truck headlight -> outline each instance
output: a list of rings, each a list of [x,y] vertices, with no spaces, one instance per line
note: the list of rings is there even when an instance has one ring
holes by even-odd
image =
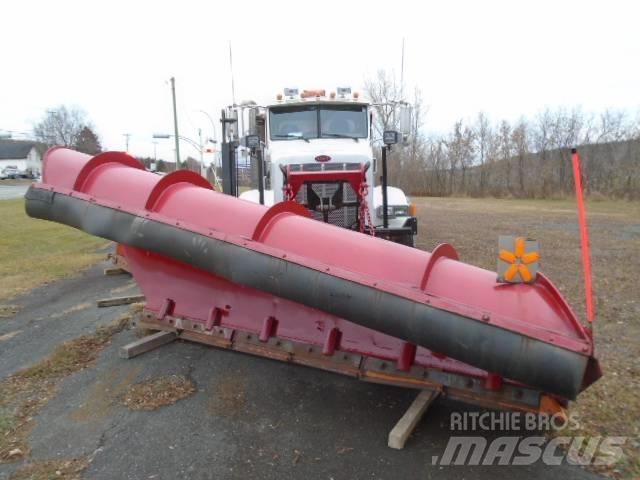
[[[392,218],[402,216],[408,216],[408,206],[396,206],[388,205],[387,208],[387,214],[388,218]],[[376,209],[376,215],[379,219],[383,217],[383,207],[379,205]]]
[[[397,216],[407,216],[408,214],[408,206],[395,206],[393,207],[394,211],[394,215]]]

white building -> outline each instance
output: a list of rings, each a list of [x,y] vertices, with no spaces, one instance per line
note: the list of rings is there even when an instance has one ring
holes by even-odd
[[[15,167],[21,172],[29,172],[36,176],[40,174],[42,170],[42,150],[41,145],[34,141],[12,140],[0,140],[0,172],[9,166]]]

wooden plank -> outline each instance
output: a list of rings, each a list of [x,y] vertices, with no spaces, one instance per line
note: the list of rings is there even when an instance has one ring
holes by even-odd
[[[123,305],[145,301],[145,295],[132,295],[134,296],[113,297],[113,298],[98,300],[96,305],[99,307],[109,307],[114,306]]]
[[[107,276],[114,275],[118,275],[127,273],[127,271],[122,268],[116,267],[112,267],[114,268],[108,268],[104,269],[104,275],[109,275]]]
[[[395,449],[400,449],[404,448],[405,443],[430,405],[438,396],[441,391],[435,390],[422,390],[402,417],[397,423],[389,434],[388,441],[388,447]]]
[[[121,358],[128,359],[132,358],[164,345],[173,341],[177,338],[176,334],[174,332],[166,331],[160,331],[140,339],[124,346],[120,349],[119,355]]]

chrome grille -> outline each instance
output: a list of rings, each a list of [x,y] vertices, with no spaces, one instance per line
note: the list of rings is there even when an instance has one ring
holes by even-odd
[[[315,219],[339,226],[349,228],[355,227],[357,222],[358,204],[358,199],[357,194],[348,182],[335,182],[331,183],[314,183],[302,185],[296,196],[296,201],[306,206],[311,212]],[[321,205],[313,209],[308,207],[308,187],[321,199]],[[339,189],[342,189],[342,202],[338,209],[331,204],[331,200]]]

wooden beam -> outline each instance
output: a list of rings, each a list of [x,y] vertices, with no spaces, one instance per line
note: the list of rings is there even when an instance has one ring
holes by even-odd
[[[107,299],[102,299],[97,301],[97,307],[109,307],[114,306],[123,305],[145,301],[145,295],[133,295],[131,296],[115,297]]]
[[[122,268],[116,267],[112,268],[108,268],[104,269],[104,275],[108,275],[109,276],[114,275],[118,275],[128,273],[127,271]]]
[[[129,359],[164,345],[173,341],[177,338],[176,334],[174,332],[166,331],[160,331],[123,346],[120,350],[119,354],[120,358]]]
[[[394,427],[389,434],[388,441],[388,447],[395,449],[400,449],[404,448],[405,443],[430,405],[440,394],[440,390],[425,390],[421,391],[412,403],[403,416]]]

